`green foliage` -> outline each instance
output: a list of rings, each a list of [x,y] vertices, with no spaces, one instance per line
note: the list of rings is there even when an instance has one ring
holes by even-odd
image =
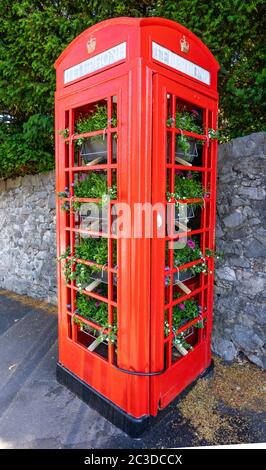
[[[156,2],[155,15],[162,16],[181,23],[196,34],[210,49],[220,64],[221,68],[219,75],[220,112],[219,121],[219,127],[228,139],[258,131],[265,130],[266,83],[265,50],[264,32],[265,28],[265,2],[261,0],[244,1],[240,0],[214,0],[210,1],[194,0],[161,0]]]
[[[0,133],[0,177],[4,178],[50,170],[54,167],[53,125],[55,78],[54,62],[71,41],[87,28],[102,20],[117,16],[139,16],[146,15],[148,6],[151,2],[145,1],[140,5],[134,1],[123,2],[118,0],[112,2],[92,0],[61,0],[56,2],[51,0],[36,1],[26,0],[0,0],[0,28],[1,32],[0,49],[0,121],[2,115],[8,119],[2,119]],[[32,138],[24,128],[24,124],[34,131],[36,141],[33,146],[32,140],[28,141],[28,137]],[[11,116],[12,124],[7,123]],[[44,127],[47,119],[49,126]],[[37,116],[42,116],[42,122]],[[33,122],[36,118],[39,123]]]
[[[115,184],[109,188],[107,186],[107,182],[106,173],[102,173],[90,171],[85,178],[75,183],[74,188],[74,196],[78,198],[88,198],[101,199],[103,204],[107,202],[108,198],[112,199],[116,199],[117,195],[117,189]],[[82,203],[76,201],[72,203],[74,210],[79,210]],[[60,195],[65,193],[59,193]]]
[[[87,237],[89,238],[82,238],[79,244],[76,245],[75,250],[75,257],[81,259],[92,261],[98,264],[103,265],[107,264],[108,260],[108,238],[93,238]]]
[[[188,269],[195,275],[201,272],[208,274],[208,267],[206,263],[205,258],[197,242],[188,237],[186,246],[183,248],[174,250],[174,264],[176,268],[184,264],[198,260],[202,258],[202,262]]]
[[[183,134],[176,136],[176,142],[179,147],[181,151],[184,155],[185,157],[189,156],[191,147],[190,140],[188,137]]]
[[[59,135],[60,135],[65,139],[69,137],[69,128],[67,128],[59,131]]]
[[[175,189],[174,193],[167,193],[167,199],[170,203],[173,199],[176,200],[181,200],[197,198],[204,198],[204,190],[201,182],[197,180],[198,176],[196,172],[191,173],[193,174],[189,174],[189,178],[181,175],[175,175]],[[197,203],[193,203],[193,205],[197,205]]]
[[[202,307],[193,299],[188,299],[175,305],[173,308],[172,319],[172,332],[174,335],[173,344],[177,344],[181,345],[186,349],[190,349],[191,347],[185,340],[185,338],[187,331],[178,334],[178,330],[179,330],[181,326],[186,325],[190,321],[196,318],[201,315],[202,311]],[[170,330],[169,323],[166,316],[164,324],[164,328],[165,336],[168,336],[170,334]],[[203,328],[203,320],[198,320],[194,325],[194,327],[199,328]],[[181,297],[181,294],[175,294],[175,298]]]
[[[78,293],[76,299],[76,306],[77,308],[76,313],[83,317],[92,321],[102,326],[108,325],[108,304],[97,300],[86,295]]]
[[[92,112],[86,116],[82,116],[76,123],[75,128],[76,128],[76,132],[80,134],[87,133],[99,130],[103,130],[107,128],[108,121],[107,110],[107,106],[102,106],[96,105]],[[116,127],[116,118],[112,118],[112,123],[113,127]]]
[[[103,194],[106,194],[107,190],[107,181],[106,174],[104,173],[89,172],[87,177],[75,183],[74,189],[74,193],[75,197],[84,198],[101,198]]]
[[[83,134],[100,130],[104,130],[107,128],[108,122],[107,106],[105,105],[102,106],[96,105],[92,111],[88,114],[84,116],[81,116],[75,124],[75,131],[79,134]],[[92,142],[102,140],[106,135],[97,135],[89,138]],[[78,139],[77,138],[76,142],[78,146],[81,146],[84,141],[87,139],[82,137]],[[117,123],[117,119],[114,115],[111,122],[113,127],[116,127]],[[69,129],[65,129],[63,132],[67,131]]]
[[[174,306],[173,309],[172,324],[173,332],[175,332],[184,324],[192,320],[198,316],[199,316],[199,307],[197,302],[193,299],[188,299]]]
[[[0,178],[5,178],[18,176],[30,173],[37,173],[50,170],[54,168],[53,143],[53,121],[51,117],[38,114],[34,114],[21,127],[14,122],[7,124],[0,121]]]
[[[77,288],[81,291],[87,287],[93,280],[91,277],[97,271],[101,271],[97,267],[93,267],[85,265],[81,263],[76,263],[75,258],[71,258],[66,261],[64,268],[64,275],[66,283],[68,284],[72,281],[75,281]]]
[[[98,344],[105,340],[111,341],[112,343],[116,343],[117,321],[116,312],[114,312],[114,320],[112,326],[108,322],[108,305],[84,294],[78,293],[76,299],[76,311],[75,313],[103,327],[101,330],[96,330],[82,322],[74,316],[74,321],[80,325],[82,329],[88,330],[92,332],[92,334],[98,337]],[[107,328],[109,329],[109,333],[103,333]]]
[[[196,134],[200,134],[204,133],[202,127],[198,121],[198,117],[197,116],[198,114],[196,110],[193,110],[193,112],[184,111],[179,109],[176,113],[175,118],[175,122],[173,122],[173,124],[171,118],[167,120],[167,125],[169,126],[172,124],[178,129],[184,130],[195,133]]]
[[[108,263],[108,239],[103,237],[97,238],[88,237],[86,238],[82,238],[79,243],[76,244],[74,256],[72,257],[73,263],[78,259],[95,262],[96,264],[105,265]],[[60,261],[69,257],[70,255],[70,248],[68,247],[65,253],[61,255],[57,260]],[[114,242],[114,249],[113,247],[114,255],[114,259],[116,256],[116,245]],[[98,269],[91,265],[90,269],[93,270]]]
[[[55,79],[54,62],[67,45],[79,34],[90,26],[104,19],[120,16],[161,16],[179,22],[198,35],[214,54],[221,66],[219,83],[220,103],[220,126],[227,139],[265,129],[266,80],[264,31],[265,27],[265,1],[255,0],[246,3],[241,0],[213,0],[208,2],[200,0],[145,0],[141,2],[134,0],[115,0],[111,2],[104,0],[62,0],[58,1],[46,0],[34,2],[30,0],[1,0],[0,5],[0,28],[1,32],[0,51],[0,115],[2,119],[0,134],[0,178],[48,170],[54,166],[52,135],[52,124],[45,128],[44,121],[52,122]],[[24,124],[29,126],[35,134],[34,143],[28,133],[24,128]],[[30,121],[36,116],[42,116],[42,125],[38,117],[38,123]],[[8,116],[13,118],[8,124]]]

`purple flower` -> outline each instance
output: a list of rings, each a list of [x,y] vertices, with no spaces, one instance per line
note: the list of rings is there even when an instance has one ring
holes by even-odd
[[[191,111],[191,115],[192,113],[194,117],[197,118],[198,118],[199,114],[197,110],[193,109]]]
[[[182,310],[186,309],[185,308],[185,306],[182,302],[180,305],[179,303],[179,308]]]
[[[100,302],[98,300],[95,304],[96,307],[99,307],[100,306]]]
[[[187,179],[192,179],[193,178],[193,174],[190,172],[188,172],[187,175]]]
[[[67,304],[67,308],[70,309],[71,309],[71,304]]]
[[[181,175],[182,177],[183,173],[182,171],[178,169],[179,170],[175,170],[176,175]]]
[[[194,244],[193,240],[189,239],[187,242],[187,246],[193,250],[195,249],[195,242]]]

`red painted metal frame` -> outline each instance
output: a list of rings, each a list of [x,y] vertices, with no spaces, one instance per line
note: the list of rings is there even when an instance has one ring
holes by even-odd
[[[165,244],[167,240],[177,239],[187,234],[183,232],[172,237],[167,235],[164,239],[153,238],[152,246],[152,285],[153,295],[151,301],[151,327],[153,331],[152,354],[151,370],[158,370],[158,366],[163,369],[166,360],[166,371],[162,376],[151,377],[151,404],[150,413],[155,416],[159,407],[163,408],[203,371],[210,365],[211,359],[210,341],[211,337],[213,281],[213,259],[209,258],[208,265],[211,272],[206,275],[201,274],[199,287],[190,293],[165,304],[165,285],[164,280],[166,275],[171,276],[170,293],[170,299],[173,299],[173,274],[178,270],[173,268],[173,250],[170,250],[170,269],[165,272]],[[206,137],[203,149],[203,158],[202,167],[193,166],[189,167],[166,162],[166,133],[172,134],[172,145],[171,152],[174,156],[175,135],[181,134],[176,128],[167,128],[166,100],[168,95],[172,96],[173,108],[171,115],[175,115],[176,99],[181,99],[204,110],[204,123],[207,128],[215,128],[217,113],[217,101],[195,92],[192,95],[190,87],[184,87],[172,80],[156,75],[154,87],[157,98],[154,113],[154,133],[153,140],[154,144],[153,165],[153,203],[162,201],[167,191],[166,185],[167,171],[171,170],[171,192],[173,189],[175,170],[191,171],[200,171],[202,176],[202,184],[210,193],[211,197],[205,200],[202,210],[201,228],[186,233],[190,236],[201,233],[201,248],[204,254],[206,247],[214,250],[215,206],[216,178],[215,172],[216,164],[216,151],[214,142]],[[164,320],[165,310],[169,311],[169,326],[170,332],[172,325],[172,307],[187,299],[199,295],[200,303],[206,310],[204,316],[206,323],[204,330],[199,330],[198,341],[193,350],[187,355],[175,362],[172,361],[172,334],[164,339]],[[198,317],[179,329],[179,334],[200,319]],[[198,263],[198,261],[181,266],[182,270]],[[165,357],[164,344],[168,348]],[[207,121],[211,115],[211,122]]]
[[[168,93],[203,109],[205,125],[215,129],[217,113],[217,79],[218,65],[209,51],[195,35],[180,25],[168,20],[157,18],[140,19],[126,18],[117,18],[102,22],[85,31],[70,44],[56,62],[57,80],[55,115],[56,147],[56,192],[64,191],[65,186],[70,186],[70,199],[74,197],[71,185],[79,172],[103,169],[107,171],[108,185],[111,186],[111,172],[117,172],[118,201],[127,203],[132,209],[135,203],[160,202],[166,203],[166,172],[186,168],[166,162],[166,132],[176,133],[180,131],[166,128],[166,97]],[[106,268],[110,287],[113,275],[117,273],[117,301],[112,300],[112,288],[105,299],[89,292],[90,297],[99,299],[108,304],[109,322],[113,321],[113,308],[117,307],[118,325],[117,352],[116,356],[113,345],[109,344],[107,359],[96,352],[91,352],[78,342],[78,327],[71,321],[74,316],[76,288],[73,282],[66,286],[62,273],[63,262],[58,265],[59,342],[59,360],[66,368],[129,414],[135,417],[158,414],[158,408],[163,408],[210,364],[211,356],[210,347],[212,316],[213,274],[202,277],[200,286],[189,295],[183,296],[181,300],[198,294],[202,304],[206,305],[206,326],[192,352],[175,362],[171,360],[171,337],[164,338],[164,308],[172,309],[176,301],[165,305],[164,292],[165,264],[165,243],[170,238],[121,238],[117,240],[117,269],[111,263],[112,243],[117,238],[109,233],[98,233],[108,239],[109,261]],[[81,106],[107,99],[109,119],[111,115],[111,96],[117,96],[118,128],[107,127],[107,138],[110,151],[111,133],[118,132],[117,163],[113,163],[109,152],[106,164],[87,167],[74,165],[74,111]],[[217,145],[214,140],[204,145],[204,167],[192,166],[189,170],[200,172],[204,186],[209,188],[211,196],[203,209],[202,228],[189,233],[200,233],[203,247],[214,248],[216,173],[216,159]],[[64,86],[63,79],[64,70],[108,49],[122,42],[127,42],[127,58],[118,63],[100,70]],[[153,41],[210,71],[211,83],[207,85],[152,59],[151,48]],[[82,232],[75,224],[73,212],[68,215],[60,210],[61,202],[58,198],[57,207],[57,238],[58,256],[64,252],[70,243],[72,255],[76,234]],[[180,40],[184,34],[191,45],[187,54],[180,51]],[[121,369],[142,373],[161,372],[161,375],[151,377],[125,374]],[[96,49],[89,57],[86,45],[90,37],[96,37]],[[70,137],[64,140],[57,131],[70,127]],[[213,271],[213,261],[210,257],[209,268]],[[98,131],[84,136],[102,134]],[[87,325],[93,326],[93,322],[86,320]],[[173,268],[170,272],[171,277],[175,272]],[[80,261],[89,266],[90,262]],[[187,325],[192,326],[197,319]]]

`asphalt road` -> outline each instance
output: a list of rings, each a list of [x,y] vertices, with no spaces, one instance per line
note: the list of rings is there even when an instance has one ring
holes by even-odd
[[[138,439],[130,438],[111,424],[56,381],[55,372],[57,357],[57,318],[55,313],[25,302],[20,298],[0,290],[0,439],[0,448],[90,448],[157,448],[182,447],[213,444],[205,439],[199,438],[197,431],[188,420],[183,418],[176,404],[171,406],[167,415],[151,430]],[[260,415],[253,413],[248,417],[249,429],[236,429],[237,439],[243,442],[263,442],[266,438]],[[222,413],[243,419],[249,414],[223,407]],[[234,439],[231,433],[229,443],[234,444]],[[226,436],[221,442],[226,443]]]

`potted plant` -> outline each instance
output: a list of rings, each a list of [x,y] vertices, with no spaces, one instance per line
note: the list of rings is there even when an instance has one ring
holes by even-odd
[[[101,268],[92,265],[90,266],[78,262],[77,260],[81,260],[90,261],[104,267],[108,262],[108,240],[105,238],[95,238],[89,237],[87,238],[82,238],[79,243],[76,243],[75,247],[74,256],[70,257],[70,248],[67,249],[65,253],[58,258],[58,262],[65,258],[64,271],[64,276],[67,284],[68,282],[75,281],[79,290],[86,290],[91,291],[98,287],[99,283],[108,284],[108,279],[107,272]],[[113,258],[116,259],[116,244],[113,245]],[[114,284],[116,284],[116,276],[114,276]]]
[[[108,188],[107,183],[106,174],[103,172],[95,172],[91,171],[87,174],[83,173],[75,183],[73,183],[74,193],[74,197],[79,198],[84,198],[101,199],[101,202],[98,204],[105,204],[109,198],[113,200],[117,198],[117,188],[115,184]],[[70,197],[69,187],[66,187],[64,192],[59,192],[58,197],[62,199]],[[80,210],[82,203],[77,201],[71,203],[74,210]],[[61,209],[66,210],[70,210],[70,204],[67,200],[61,207]]]
[[[199,247],[198,243],[191,238],[188,238],[187,242],[185,247],[178,249],[174,249],[174,267],[178,270],[174,274],[173,279],[173,283],[179,287],[183,291],[187,294],[191,293],[191,290],[183,283],[197,276],[197,274],[201,273],[206,274],[211,272],[209,269],[206,261],[208,257],[215,256],[218,260],[219,257],[214,251],[207,248],[205,251],[205,257]],[[183,265],[197,260],[201,260],[201,262],[187,269],[178,269]],[[165,279],[165,284],[167,287],[170,283],[170,276],[166,274]],[[166,272],[169,268],[168,266],[165,268]]]
[[[85,164],[90,165],[96,164],[107,160],[107,142],[105,133],[88,138],[81,138],[77,139],[77,143],[80,147],[80,154]],[[79,118],[75,125],[75,129],[78,134],[82,134],[100,130],[106,130],[108,123],[107,106],[96,105],[92,111],[86,115]],[[113,159],[116,155],[116,141],[114,138],[112,151],[113,153]],[[114,128],[117,124],[116,117],[113,117],[112,122]]]
[[[178,332],[179,329],[190,321],[198,317],[202,317],[202,307],[193,299],[189,299],[177,304],[173,307],[172,320],[172,329],[173,337],[172,344],[178,351],[182,355],[186,355],[189,349],[193,349],[191,345],[186,342],[186,331],[179,333]],[[166,317],[165,322],[165,337],[169,336],[170,331],[169,323]],[[202,318],[194,324],[194,327],[199,328],[203,328],[204,324]],[[181,294],[175,294],[175,298],[179,298]]]
[[[175,269],[183,265],[200,259],[202,262],[196,265],[195,265],[188,269],[190,278],[197,275],[198,273],[202,272],[205,274],[209,273],[206,261],[206,256],[208,255],[204,256],[197,242],[192,239],[193,238],[188,238],[187,243],[186,241],[186,246],[180,249],[174,249],[174,263]],[[178,271],[177,276],[176,275],[177,280],[185,280],[180,278],[184,270],[180,270],[182,271]],[[210,257],[211,255],[211,250],[207,250]]]
[[[105,303],[89,297],[83,294],[77,294],[76,301],[76,307],[75,314],[79,315],[79,316],[89,320],[98,325],[102,328],[99,330],[94,328],[86,324],[81,322],[78,318],[74,316],[74,321],[79,324],[81,330],[85,332],[88,331],[94,336],[95,340],[90,344],[88,348],[90,351],[94,351],[101,343],[105,341],[109,342],[116,344],[117,336],[117,319],[115,314],[113,325],[108,324],[108,305]]]
[[[192,163],[197,156],[198,158],[198,143],[201,143],[201,141],[190,137],[188,137],[183,134],[176,136],[175,158],[176,161],[182,164],[186,162]]]
[[[182,164],[188,162],[193,162],[194,158],[198,157],[198,149],[197,145],[202,144],[202,140],[185,135],[182,131],[187,131],[191,132],[195,134],[202,134],[203,132],[202,127],[199,120],[199,114],[197,110],[193,109],[190,111],[186,111],[184,107],[184,109],[178,108],[176,112],[175,117],[167,120],[167,126],[173,126],[180,130],[181,134],[176,136],[175,159]]]
[[[174,221],[179,223],[179,229],[186,231],[190,231],[185,223],[194,218],[195,214],[195,209],[202,206],[205,193],[201,182],[197,180],[197,172],[187,172],[187,175],[185,177],[183,172],[179,170],[176,171],[174,191],[173,193],[167,192],[166,195],[167,201],[170,203],[175,203],[175,210]],[[187,200],[190,199],[201,199],[195,202],[186,204],[186,210],[185,212],[181,200]]]
[[[186,177],[182,171],[177,170],[175,177],[174,191],[173,193],[167,192],[167,198],[168,202],[173,202],[185,200],[190,199],[203,199],[205,192],[201,183],[198,179],[198,172],[187,172]],[[193,206],[202,205],[202,201],[198,202],[195,202]]]

